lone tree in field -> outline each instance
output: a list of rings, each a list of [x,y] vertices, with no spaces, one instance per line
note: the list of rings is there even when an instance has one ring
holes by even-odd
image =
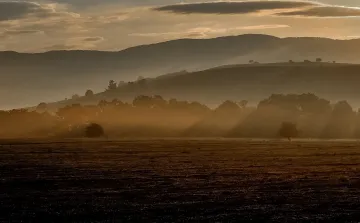
[[[283,122],[280,128],[279,132],[279,136],[287,138],[290,142],[291,140],[291,138],[299,136],[298,135],[298,131],[296,125],[296,124],[289,122]]]
[[[320,63],[321,61],[322,63],[322,59],[320,58],[316,58],[316,62]]]
[[[86,127],[85,132],[85,136],[89,138],[98,138],[104,136],[105,133],[103,127],[101,125],[94,123],[92,123]]]

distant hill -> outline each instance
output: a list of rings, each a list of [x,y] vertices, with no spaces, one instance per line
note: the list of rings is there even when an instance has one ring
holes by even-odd
[[[244,99],[254,103],[266,98],[270,95],[276,93],[296,93],[298,94],[311,92],[334,101],[339,100],[348,100],[356,107],[360,105],[360,65],[353,64],[313,63],[300,62],[298,63],[249,64],[245,65],[236,65],[220,67],[197,72],[181,72],[143,80],[125,84],[117,89],[111,91],[107,91],[97,94],[93,97],[83,97],[78,100],[72,100],[64,101],[54,104],[57,106],[63,106],[67,104],[79,103],[88,104],[96,103],[101,100],[105,100],[110,101],[116,98],[125,101],[130,101],[135,97],[139,95],[160,95],[168,99],[173,98],[184,100],[198,101],[210,105],[217,105],[226,100],[230,100],[239,101]]]
[[[21,107],[34,104],[40,101],[55,101],[71,97],[73,93],[84,94],[86,89],[91,89],[97,92],[103,91],[109,79],[126,81],[135,80],[138,76],[153,77],[168,73],[172,73],[183,70],[196,71],[224,65],[246,63],[250,60],[262,62],[276,62],[292,60],[296,61],[311,60],[320,57],[327,61],[334,61],[350,63],[360,63],[360,40],[336,40],[320,38],[279,38],[271,36],[247,34],[249,35],[233,36],[210,39],[183,39],[154,44],[135,47],[118,52],[82,51],[59,51],[31,54],[11,52],[0,52],[0,88],[1,108]],[[218,81],[226,82],[219,73]],[[259,70],[268,68],[259,66]],[[194,83],[188,88],[195,88]],[[185,96],[190,93],[183,92]]]

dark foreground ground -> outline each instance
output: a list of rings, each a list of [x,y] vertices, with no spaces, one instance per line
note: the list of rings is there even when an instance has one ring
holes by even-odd
[[[360,216],[360,142],[296,142],[216,140],[142,140],[133,141],[99,142],[100,141],[23,143],[14,144],[4,143],[0,146],[0,222],[184,222],[244,222],[248,221],[259,222],[269,221],[282,222],[358,222]]]

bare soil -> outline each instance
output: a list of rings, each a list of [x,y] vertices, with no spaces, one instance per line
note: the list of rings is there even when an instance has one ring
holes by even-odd
[[[283,141],[217,140],[170,140],[79,141],[53,142],[2,142],[0,148],[0,222],[7,222],[243,222],[357,222],[360,218],[360,142],[352,141],[309,141],[287,142]]]

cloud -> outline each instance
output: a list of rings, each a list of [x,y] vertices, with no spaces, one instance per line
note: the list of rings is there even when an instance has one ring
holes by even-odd
[[[39,14],[43,15],[52,12],[47,9],[42,7],[39,4],[31,2],[11,1],[6,1],[4,2],[0,2],[0,21],[8,20],[12,20],[21,18],[34,14]]]
[[[176,38],[205,38],[213,34],[217,35],[222,34],[222,35],[226,34],[230,34],[233,32],[244,30],[261,30],[268,29],[285,28],[289,28],[289,26],[288,25],[278,24],[272,24],[270,25],[263,25],[245,26],[226,28],[218,28],[200,27],[189,29],[185,31],[181,32],[173,32],[151,33],[135,33],[129,34],[129,36],[146,37],[155,37]]]
[[[29,34],[33,34],[42,33],[42,31],[38,30],[8,30],[4,32],[3,33],[3,34],[10,35],[18,35]]]
[[[163,5],[164,4],[174,4],[179,2],[179,0],[52,0],[50,1],[55,2],[61,4],[65,4],[77,9],[97,8],[97,7],[106,5],[115,6],[113,5],[124,7],[135,7]]]
[[[55,3],[49,4],[45,4],[23,1],[0,1],[0,38],[17,35],[14,33],[1,33],[1,29],[8,30],[21,30],[25,31],[42,30],[46,37],[56,39],[62,38],[67,39],[72,36],[77,35],[94,35],[93,32],[100,29],[105,29],[113,25],[118,24],[128,18],[127,13],[118,11],[114,12],[100,12],[81,15],[76,13],[71,12],[67,6]],[[96,33],[95,36],[100,34]]]
[[[1,1],[0,4],[0,21],[5,21],[21,19],[30,17],[33,18],[44,18],[61,16],[66,15],[76,16],[77,15],[73,13],[59,12],[56,11],[56,5],[52,4],[39,4],[34,2],[20,1]]]
[[[76,45],[70,45],[65,43],[63,44],[56,44],[49,46],[43,48],[44,51],[55,51],[70,50],[74,50],[79,49],[80,46]]]
[[[0,38],[7,38],[15,36],[25,35],[34,34],[43,34],[43,31],[39,30],[7,30],[3,32],[0,32]]]
[[[105,39],[102,37],[86,37],[82,39],[83,41],[88,42],[95,42],[102,41]]]
[[[339,6],[335,5],[330,5],[317,2],[307,1],[222,1],[220,2],[212,2],[196,3],[178,4],[170,5],[154,8],[157,11],[163,11],[178,14],[241,14],[258,13],[267,10],[273,11],[271,14],[281,16],[291,16],[314,17],[349,17],[360,16],[360,8]]]
[[[314,17],[355,17],[360,16],[360,8],[341,7],[339,6],[318,6],[320,7],[316,7],[300,10],[299,10],[288,12],[277,13],[276,15],[285,16],[293,16]]]
[[[95,48],[97,44],[105,40],[104,39],[103,37],[73,37],[75,38],[70,38],[66,40],[62,43],[59,43],[48,46],[42,48],[43,51],[64,50],[87,50]]]
[[[170,5],[159,7],[154,8],[154,10],[159,11],[163,11],[175,13],[180,14],[191,14],[195,13],[206,14],[244,14],[260,12],[260,11],[265,10],[290,9],[294,9],[304,7],[308,7],[313,6],[318,4],[312,2],[292,1],[250,1],[238,2],[224,1],[222,2],[210,2],[200,3],[178,4]]]

